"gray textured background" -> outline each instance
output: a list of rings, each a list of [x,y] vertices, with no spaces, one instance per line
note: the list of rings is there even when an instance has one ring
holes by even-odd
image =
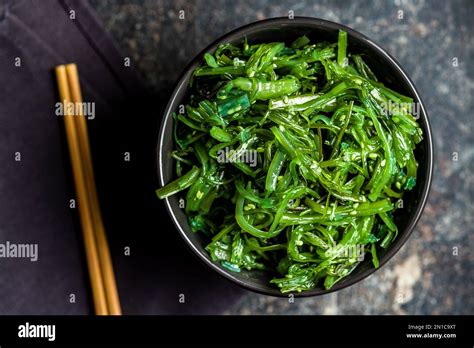
[[[297,300],[293,305],[284,300],[247,293],[240,302],[227,310],[229,314],[474,314],[473,201],[473,176],[474,144],[472,130],[473,57],[474,53],[473,34],[474,1],[468,1],[297,1],[155,1],[89,0],[124,55],[130,57],[152,92],[162,96],[169,93],[182,69],[201,49],[223,34],[242,25],[261,19],[288,15],[288,11],[293,10],[295,15],[313,16],[343,23],[369,36],[396,57],[412,78],[424,99],[431,119],[435,144],[435,176],[430,198],[422,218],[410,240],[402,249],[383,269],[355,286],[324,297]],[[180,21],[177,14],[184,9],[185,19]],[[453,160],[454,151],[458,156],[458,161]]]

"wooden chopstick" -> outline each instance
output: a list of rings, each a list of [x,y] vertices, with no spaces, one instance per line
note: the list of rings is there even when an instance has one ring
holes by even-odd
[[[75,117],[76,125],[76,129],[79,139],[85,170],[87,190],[90,195],[90,208],[92,213],[95,229],[95,234],[99,257],[105,289],[109,314],[114,315],[121,315],[121,309],[111,257],[100,209],[97,191],[92,164],[92,160],[88,136],[86,119],[84,115],[79,115]],[[67,64],[66,69],[72,102],[82,104],[82,97],[77,66],[74,64]]]
[[[89,199],[86,191],[84,163],[82,157],[79,145],[79,140],[75,124],[74,115],[68,115],[68,107],[64,107],[64,116],[67,139],[75,186],[79,209],[79,214],[82,227],[86,256],[91,284],[93,298],[95,307],[95,311],[97,315],[108,315],[108,310],[103,279],[100,265],[92,215],[90,209],[86,208],[89,206]],[[66,67],[64,65],[56,67],[56,76],[61,102],[66,103],[71,102],[71,98],[66,70]]]
[[[79,115],[65,115],[65,125],[78,200],[81,223],[83,231],[86,253],[96,314],[101,315],[121,315],[121,310],[110,253],[101,214],[95,182],[85,116],[80,111]],[[56,66],[56,72],[61,101],[75,103],[75,105],[82,105],[82,97],[77,68],[75,64]],[[67,111],[67,107],[62,108]]]

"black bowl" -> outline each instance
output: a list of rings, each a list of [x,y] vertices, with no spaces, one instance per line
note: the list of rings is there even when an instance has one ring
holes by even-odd
[[[171,115],[184,101],[187,96],[189,80],[193,71],[202,61],[204,53],[213,52],[219,44],[228,42],[239,43],[246,36],[250,43],[277,41],[289,43],[305,33],[311,40],[337,42],[338,29],[345,30],[348,34],[348,52],[364,54],[364,59],[385,85],[412,98],[419,107],[419,122],[424,134],[424,140],[417,146],[415,155],[419,163],[417,184],[413,190],[405,193],[403,209],[398,209],[395,217],[399,232],[397,239],[387,250],[380,251],[379,258],[380,266],[384,265],[401,247],[408,239],[421,215],[427,199],[432,178],[433,164],[433,146],[429,122],[423,103],[413,83],[393,57],[371,40],[357,31],[340,24],[316,18],[298,17],[293,19],[277,18],[256,22],[237,29],[223,36],[207,47],[188,65],[180,79],[165,110],[161,126],[157,148],[158,172],[161,186],[173,179],[173,161],[169,155],[173,148],[173,120]],[[192,251],[211,268],[228,279],[248,289],[264,294],[278,296],[286,296],[269,283],[273,275],[260,271],[242,271],[238,273],[232,272],[224,268],[218,263],[213,262],[204,248],[208,241],[206,237],[198,233],[193,233],[188,224],[186,216],[179,206],[179,194],[166,199],[167,209],[178,231]],[[333,292],[354,284],[376,271],[367,257],[351,274],[328,290],[317,288],[304,292],[295,294],[295,296],[313,296]]]

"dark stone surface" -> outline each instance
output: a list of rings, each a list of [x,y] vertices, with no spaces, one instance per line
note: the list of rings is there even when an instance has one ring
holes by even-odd
[[[435,176],[428,205],[412,237],[402,249],[383,269],[356,285],[336,293],[322,297],[297,300],[292,304],[285,300],[247,293],[237,305],[228,308],[227,313],[232,314],[474,314],[474,286],[473,183],[474,137],[472,132],[474,72],[472,61],[474,55],[473,30],[474,3],[470,1],[353,1],[321,1],[317,3],[301,1],[153,1],[90,0],[108,30],[115,39],[124,55],[129,57],[145,79],[151,91],[162,97],[170,91],[184,66],[205,46],[223,34],[242,25],[261,19],[288,15],[288,11],[294,11],[295,15],[313,16],[343,23],[367,35],[389,51],[400,62],[417,86],[426,104],[433,129],[435,144]],[[179,18],[179,10],[184,10],[184,19]]]

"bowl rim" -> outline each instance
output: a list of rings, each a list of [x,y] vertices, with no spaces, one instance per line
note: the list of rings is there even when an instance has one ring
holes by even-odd
[[[327,20],[314,17],[296,16],[292,19],[285,17],[277,17],[253,22],[235,29],[221,36],[208,45],[195,56],[186,66],[178,79],[174,89],[162,114],[158,139],[156,157],[157,168],[160,185],[165,185],[163,169],[163,160],[165,156],[162,152],[166,125],[173,112],[171,108],[175,103],[176,98],[186,81],[191,68],[202,61],[204,53],[213,51],[219,44],[239,34],[243,37],[245,32],[257,29],[270,29],[272,25],[288,24],[296,26],[301,25],[311,27],[321,27],[331,30],[337,30],[341,29],[347,32],[349,36],[355,37],[378,55],[385,58],[406,83],[420,106],[420,116],[423,120],[426,127],[424,138],[427,144],[427,152],[425,160],[427,163],[425,184],[421,192],[421,196],[415,212],[411,216],[408,225],[379,261],[379,268],[371,267],[352,277],[343,282],[336,283],[330,290],[317,288],[302,292],[282,293],[276,287],[273,292],[269,289],[263,289],[236,277],[233,273],[220,267],[206,256],[188,237],[173,211],[169,199],[165,197],[165,204],[168,212],[176,228],[186,244],[200,260],[223,277],[244,288],[257,293],[278,297],[287,297],[291,294],[295,297],[308,297],[324,295],[352,286],[379,270],[400,250],[412,234],[415,227],[421,216],[429,196],[432,180],[434,163],[433,159],[434,153],[431,127],[428,115],[421,97],[415,85],[396,59],[378,44],[363,34],[345,25]]]

